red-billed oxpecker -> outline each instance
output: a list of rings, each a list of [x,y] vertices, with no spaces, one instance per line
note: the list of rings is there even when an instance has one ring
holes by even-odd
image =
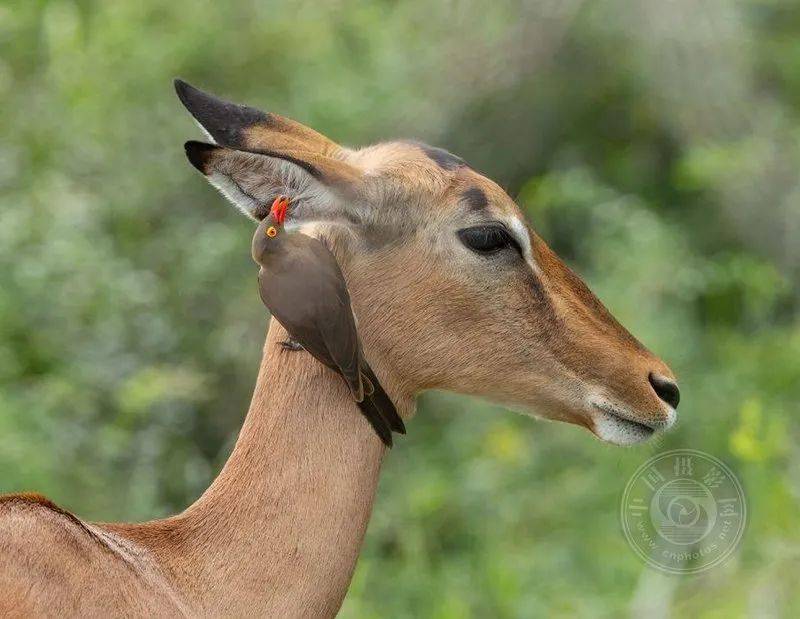
[[[344,277],[333,254],[321,241],[298,232],[289,234],[283,229],[289,200],[280,195],[273,203],[269,215],[262,220],[255,233],[252,244],[252,258],[260,265],[259,286],[261,299],[272,315],[286,330],[292,339],[320,362],[342,376],[358,406],[384,444],[392,446],[392,431],[405,434],[405,427],[393,404],[364,358]],[[286,347],[292,349],[291,341]]]

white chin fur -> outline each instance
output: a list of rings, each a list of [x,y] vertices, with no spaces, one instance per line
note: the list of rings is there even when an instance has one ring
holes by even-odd
[[[598,438],[610,443],[621,446],[628,446],[643,442],[647,440],[653,436],[654,430],[633,422],[628,421],[600,410],[596,410],[592,413],[593,418],[594,432]]]

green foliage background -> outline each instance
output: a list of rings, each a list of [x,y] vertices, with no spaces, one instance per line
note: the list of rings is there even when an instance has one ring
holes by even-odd
[[[250,227],[185,163],[181,144],[199,133],[172,93],[171,80],[176,75],[227,98],[289,115],[348,145],[411,136],[454,150],[509,189],[540,233],[578,270],[625,325],[671,364],[680,377],[683,396],[678,427],[658,443],[631,449],[610,448],[573,426],[532,421],[484,403],[444,394],[427,394],[408,436],[387,460],[368,540],[342,613],[343,617],[597,617],[650,611],[659,616],[800,616],[800,421],[800,323],[797,286],[800,273],[800,4],[786,0],[626,2],[612,0],[544,2],[261,2],[4,0],[0,13],[0,491],[37,489],[82,516],[95,519],[144,519],[176,512],[200,494],[228,455],[248,403],[263,339],[266,317],[251,284]],[[706,450],[737,470],[750,502],[750,522],[740,552],[727,565],[697,577],[666,577],[644,567],[626,546],[616,517],[626,478],[652,453],[675,446]]]

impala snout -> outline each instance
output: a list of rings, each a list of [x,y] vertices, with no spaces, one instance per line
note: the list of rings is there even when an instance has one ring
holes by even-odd
[[[660,374],[649,372],[648,379],[653,389],[659,398],[673,409],[677,409],[680,399],[680,392],[677,383],[673,380]]]
[[[538,242],[537,261],[541,264],[556,317],[561,326],[559,337],[549,346],[562,366],[574,374],[575,388],[585,394],[582,410],[573,411],[575,422],[586,426],[601,439],[615,444],[628,445],[648,439],[656,432],[667,430],[675,423],[680,394],[674,375],[668,366],[651,352],[614,318],[601,302],[575,274],[542,242]]]
[[[611,376],[603,389],[589,396],[589,428],[601,439],[618,445],[629,445],[646,440],[657,432],[668,430],[676,421],[680,393],[676,382],[670,371],[662,362],[643,350],[639,359],[632,359],[629,367],[620,371],[615,381]],[[658,369],[642,371],[641,365],[649,365]]]

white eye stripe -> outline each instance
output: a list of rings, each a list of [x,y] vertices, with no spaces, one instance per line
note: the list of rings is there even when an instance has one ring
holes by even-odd
[[[516,217],[508,217],[504,222],[522,250],[523,257],[535,273],[539,274],[539,269],[533,258],[529,232],[526,225]]]

